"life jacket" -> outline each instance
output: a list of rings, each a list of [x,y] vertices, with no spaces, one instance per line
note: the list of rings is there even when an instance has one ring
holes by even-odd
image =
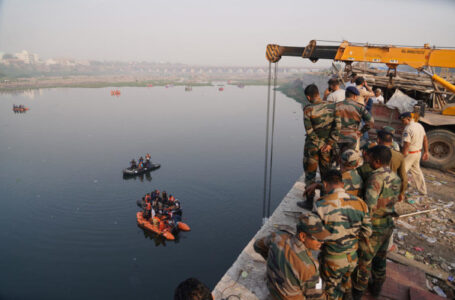
[[[174,202],[175,201],[175,197],[174,196],[170,196],[172,197],[169,197],[169,201]]]
[[[148,202],[146,208],[147,211],[150,211],[151,209],[151,204],[152,203]]]
[[[165,223],[164,221],[161,221],[159,225],[159,229],[162,231],[166,228]]]

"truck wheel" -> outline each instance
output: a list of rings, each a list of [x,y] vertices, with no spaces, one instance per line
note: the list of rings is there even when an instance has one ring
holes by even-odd
[[[437,130],[432,130],[427,133],[428,140],[429,146],[429,160],[422,163],[425,167],[436,168],[436,169],[445,170],[455,166],[455,134],[450,131],[441,129],[435,129]]]

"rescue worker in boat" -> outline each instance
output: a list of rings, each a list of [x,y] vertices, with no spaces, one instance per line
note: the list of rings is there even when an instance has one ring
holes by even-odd
[[[142,156],[139,158],[138,165],[138,169],[142,169],[144,166],[143,162],[144,160]]]
[[[148,152],[145,157],[147,163],[148,162],[151,160],[151,156]]]
[[[176,213],[180,215],[182,214],[180,207],[181,208],[179,200],[174,198],[174,196],[170,194],[168,202],[169,208],[173,210],[175,214]]]
[[[151,215],[151,213],[152,207],[151,202],[146,202],[145,208],[143,216],[146,219],[150,219]]]
[[[137,164],[135,160],[136,159],[132,159],[130,162],[130,169],[136,169],[137,168]]]
[[[168,201],[168,196],[166,191],[163,191],[162,194],[162,200],[163,204],[166,204]]]
[[[159,192],[156,188],[153,192],[152,190],[151,197],[152,195],[152,200],[153,200],[158,197],[159,193]]]

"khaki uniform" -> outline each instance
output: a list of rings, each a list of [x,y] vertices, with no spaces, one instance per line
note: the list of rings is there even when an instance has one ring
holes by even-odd
[[[427,190],[425,181],[424,176],[420,167],[420,163],[424,138],[426,134],[424,129],[422,125],[418,123],[411,120],[410,124],[407,125],[404,130],[403,133],[402,141],[410,143],[408,151],[408,155],[405,156],[404,160],[404,164],[406,173],[410,172],[411,173],[416,184],[417,190],[422,194],[427,194]]]
[[[365,106],[368,100],[368,99],[375,96],[373,92],[369,92],[364,86],[356,86],[360,94],[361,95],[357,96],[356,102],[357,102]]]
[[[390,169],[394,172],[400,177],[401,181],[401,185],[400,194],[404,195],[406,191],[408,182],[406,168],[405,170],[404,161],[404,156],[399,152],[393,149],[391,149],[392,156],[390,165]]]

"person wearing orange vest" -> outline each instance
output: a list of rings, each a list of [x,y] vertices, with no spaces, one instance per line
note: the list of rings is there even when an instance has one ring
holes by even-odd
[[[147,203],[151,202],[151,195],[150,194],[146,194],[145,198],[145,202]]]
[[[151,202],[146,202],[145,217],[146,219],[150,219],[151,215],[152,205],[151,207]]]

